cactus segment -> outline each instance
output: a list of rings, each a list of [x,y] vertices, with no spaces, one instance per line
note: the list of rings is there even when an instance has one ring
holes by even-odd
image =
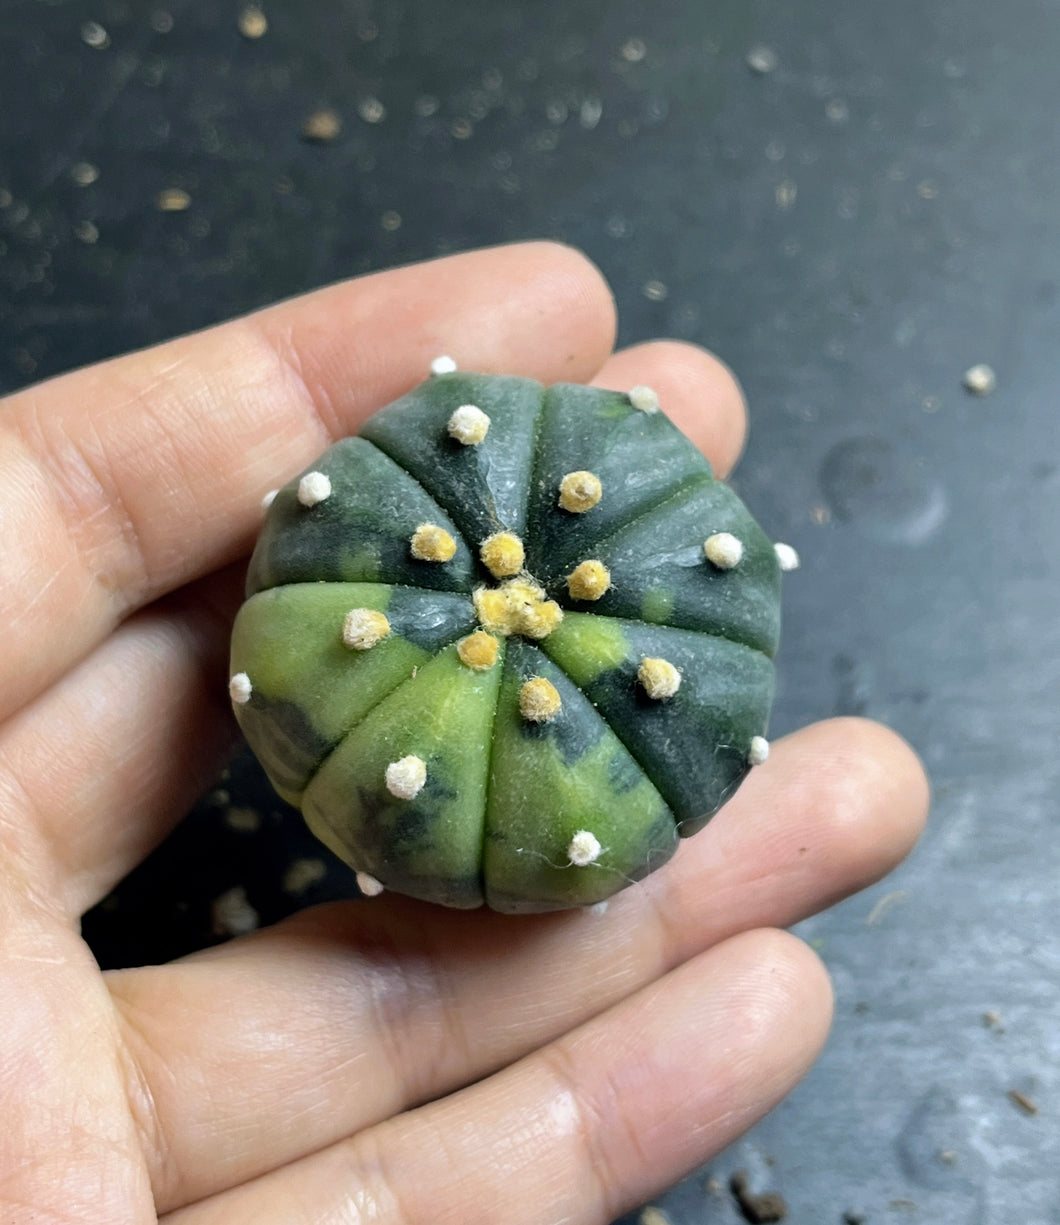
[[[272,504],[250,564],[246,594],[286,584],[310,582],[384,582],[455,591],[469,591],[475,568],[474,560],[451,519],[410,475],[362,437],[340,440],[317,462],[316,469],[328,477],[333,494],[308,510],[297,501],[298,479],[283,487]],[[439,526],[456,539],[455,556],[444,564],[413,558],[409,544],[418,527],[426,522]]]
[[[523,536],[535,432],[541,408],[541,386],[524,379],[456,374],[431,380],[370,418],[360,434],[394,459],[451,515],[467,541],[480,542],[502,529]],[[490,430],[478,445],[466,446],[451,437],[447,426],[455,410],[471,402],[490,418]]]
[[[495,910],[520,913],[594,904],[659,866],[674,853],[677,843],[674,816],[616,735],[577,686],[534,645],[515,637],[509,640],[493,735],[492,762],[486,814],[486,840],[483,863],[487,903]],[[539,677],[548,681],[561,696],[562,708],[554,719],[529,723],[520,712],[520,695],[525,684]],[[577,833],[590,831],[602,846],[598,857],[580,867],[572,863],[569,848]]]
[[[779,636],[780,570],[772,544],[735,495],[724,483],[697,481],[597,545],[597,555],[610,570],[610,587],[593,606],[593,612],[616,618],[650,620],[735,639],[770,655],[775,653]],[[739,570],[721,571],[703,556],[704,524],[737,534],[744,543]],[[552,574],[542,574],[542,580],[564,590]]]
[[[474,613],[466,597],[441,592],[413,592],[408,589],[366,584],[311,584],[278,587],[256,594],[242,606],[234,625],[231,654],[233,671],[250,677],[253,689],[248,701],[240,707],[240,723],[275,788],[289,802],[297,804],[313,772],[344,735],[376,704],[431,658],[432,654],[474,626]],[[352,607],[384,613],[391,632],[369,650],[353,651],[343,641],[345,618]]]
[[[597,558],[609,565],[598,543],[673,495],[674,489],[691,480],[712,481],[710,464],[662,413],[647,414],[632,407],[627,395],[564,383],[546,390],[526,529],[527,567],[540,581],[557,582],[585,558]],[[599,480],[604,496],[587,514],[556,513],[556,495],[565,476],[576,471],[589,471]]]
[[[315,835],[356,870],[368,873],[389,890],[455,907],[470,908],[482,905],[481,865],[489,756],[480,747],[490,742],[502,668],[477,671],[463,666],[454,645],[444,649],[374,707],[339,744],[318,769],[302,798],[302,812]],[[425,783],[411,799],[395,796],[387,786],[387,767],[411,755],[425,763]]]
[[[698,831],[736,788],[749,769],[748,746],[765,728],[773,696],[774,674],[769,657],[742,644],[685,630],[636,622],[611,622],[628,644],[624,658],[602,667],[601,653],[587,662],[583,646],[596,627],[584,630],[582,622],[597,619],[590,614],[568,613],[563,623],[542,644],[543,651],[576,682],[614,730],[674,812],[682,837]],[[665,659],[681,672],[681,684],[665,702],[650,698],[638,680],[638,668],[645,657]]]

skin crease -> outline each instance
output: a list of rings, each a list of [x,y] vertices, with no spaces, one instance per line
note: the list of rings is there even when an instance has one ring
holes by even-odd
[[[926,815],[927,787],[916,757],[892,732],[860,719],[822,722],[780,741],[727,807],[660,872],[612,900],[605,911],[522,918],[449,912],[388,896],[312,909],[274,927],[168,965],[101,974],[79,935],[78,918],[156,845],[215,776],[235,737],[226,691],[227,642],[263,494],[308,465],[326,446],[422,379],[435,355],[451,352],[464,368],[626,388],[645,383],[723,474],[737,459],[745,432],[745,408],[739,386],[720,361],[689,345],[660,341],[613,354],[614,304],[598,272],[576,252],[546,243],[475,252],[342,284],[209,331],[65,376],[9,397],[0,413],[0,517],[5,525],[0,598],[0,1056],[0,1219],[13,1225],[283,1224],[357,1222],[605,1223],[710,1157],[780,1099],[809,1068],[827,1033],[832,998],[816,955],[781,929],[882,877],[912,848]]]

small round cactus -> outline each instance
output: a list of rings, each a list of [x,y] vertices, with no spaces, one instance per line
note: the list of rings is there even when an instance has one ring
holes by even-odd
[[[281,796],[301,809],[315,834],[351,866],[373,895],[384,888],[450,906],[525,912],[594,905],[657,868],[726,801],[752,766],[765,760],[784,558],[699,452],[669,421],[649,387],[623,394],[568,384],[545,388],[527,379],[458,373],[447,360],[419,388],[369,419],[360,436],[340,441],[271,499],[233,634],[229,691],[242,731]]]

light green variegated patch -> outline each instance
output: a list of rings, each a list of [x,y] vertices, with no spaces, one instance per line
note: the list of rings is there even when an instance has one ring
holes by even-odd
[[[576,684],[585,687],[603,674],[619,666],[629,655],[629,644],[620,622],[590,614],[581,614],[568,612],[559,627],[550,634],[547,640],[547,652]]]

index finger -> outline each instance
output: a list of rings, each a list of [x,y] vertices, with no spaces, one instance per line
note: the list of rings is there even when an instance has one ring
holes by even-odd
[[[445,352],[475,371],[526,374],[546,381],[587,379],[598,369],[614,342],[614,310],[609,291],[596,269],[578,253],[556,244],[534,243],[465,254],[347,282],[198,334],[53,380],[9,398],[0,417],[0,517],[6,537],[0,567],[0,618],[7,648],[0,658],[0,719],[38,692],[84,655],[132,610],[246,552],[260,519],[261,495],[299,471],[336,438],[353,433],[370,413],[423,379],[433,358]]]

